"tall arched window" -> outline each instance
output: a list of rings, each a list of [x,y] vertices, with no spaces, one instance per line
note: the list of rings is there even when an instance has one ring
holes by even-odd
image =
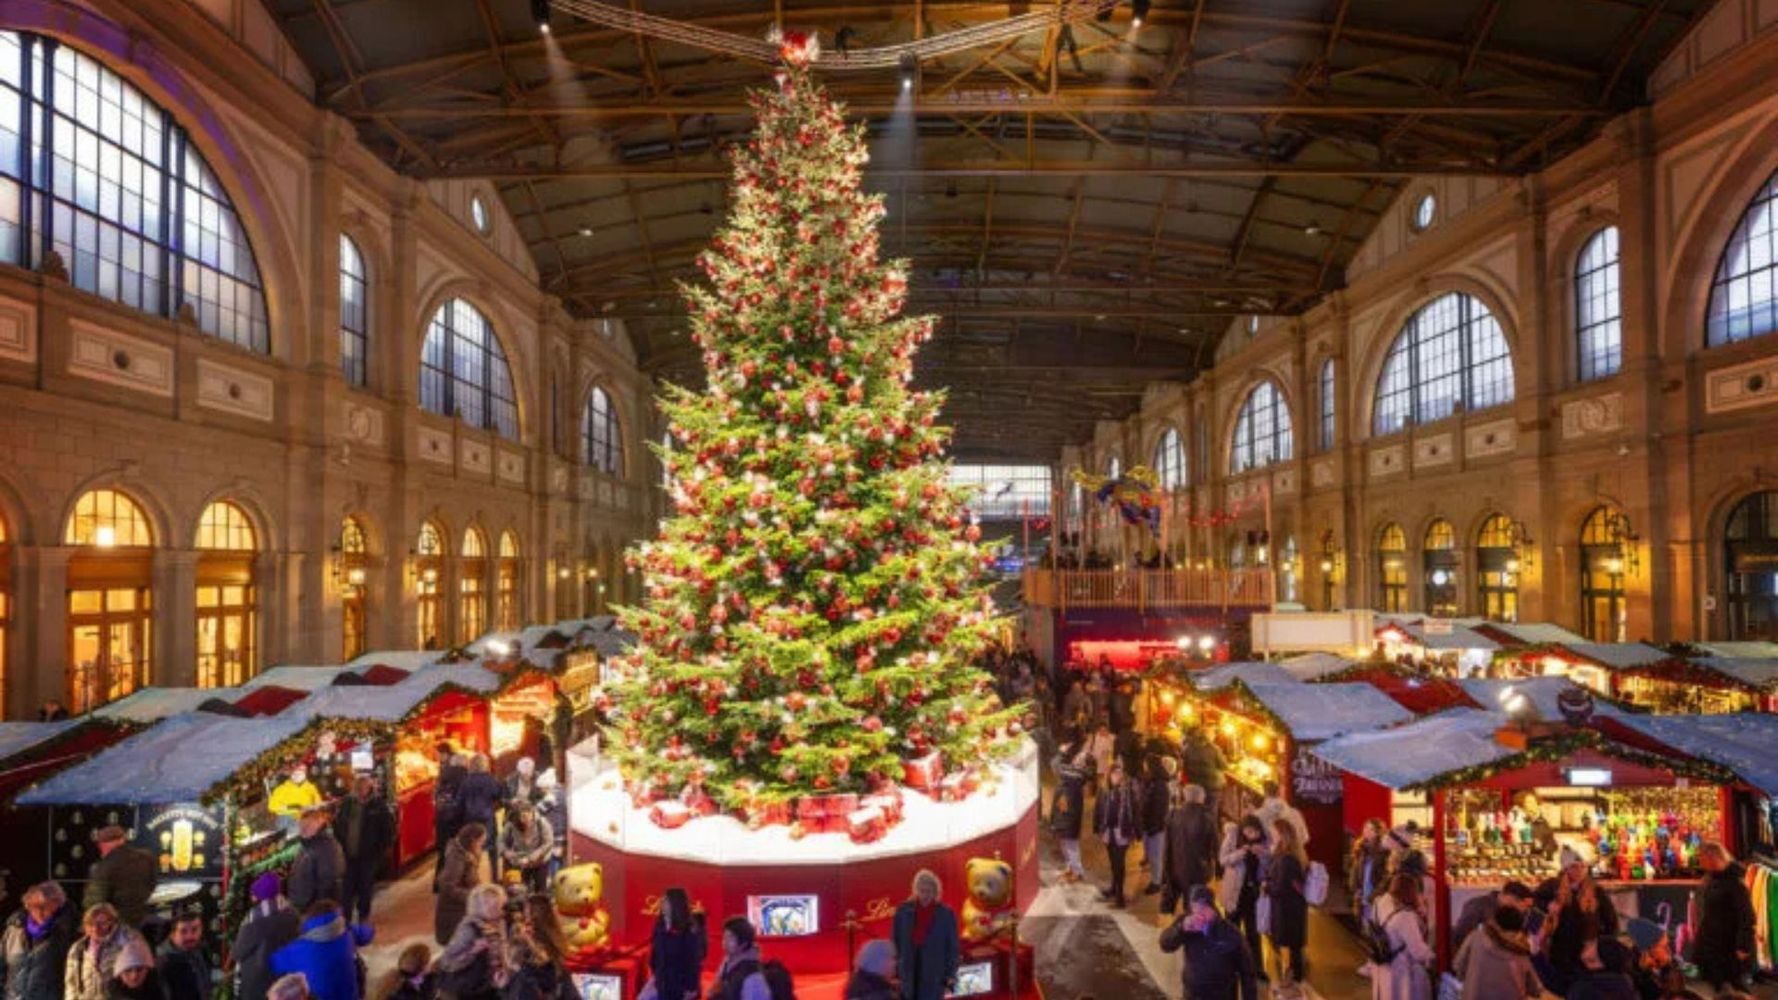
[[[339,317],[340,359],[342,374],[349,384],[362,387],[368,383],[368,287],[364,261],[358,247],[348,236],[341,234],[339,241],[340,264]]]
[[[64,543],[78,548],[68,561],[66,707],[75,715],[125,696],[149,683],[152,671],[152,565],[154,540],[147,516],[132,498],[111,488],[88,491],[77,500],[64,532]]]
[[[1612,529],[1612,522],[1618,516],[1611,508],[1602,506],[1594,510],[1583,523],[1580,546],[1583,633],[1596,642],[1624,642],[1627,635],[1627,613],[1623,578],[1626,567],[1622,539]]]
[[[1436,518],[1428,527],[1423,543],[1423,565],[1426,614],[1436,617],[1454,617],[1457,613],[1459,563],[1455,533],[1449,521]]]
[[[1575,271],[1575,304],[1578,376],[1582,381],[1602,378],[1616,373],[1621,368],[1622,356],[1619,251],[1619,234],[1616,226],[1607,226],[1592,236],[1583,247],[1577,259]]]
[[[414,575],[415,573],[417,642],[422,649],[438,649],[442,644],[440,615],[439,586],[445,552],[444,535],[437,525],[429,521],[422,524],[416,541]]]
[[[496,628],[505,631],[513,631],[520,628],[520,613],[519,590],[521,552],[517,536],[509,530],[500,534],[496,580]]]
[[[1506,403],[1514,398],[1514,380],[1509,349],[1497,321],[1480,301],[1464,293],[1447,293],[1421,307],[1405,323],[1386,357],[1376,391],[1373,431],[1378,435],[1391,434],[1406,426],[1434,422],[1461,410],[1475,411]]]
[[[1778,574],[1774,574],[1774,565],[1778,560],[1778,490],[1750,494],[1736,505],[1725,524],[1724,544],[1729,638],[1735,640],[1778,640]]]
[[[420,402],[422,409],[445,416],[457,416],[472,428],[489,429],[510,440],[518,441],[518,414],[511,374],[503,349],[487,316],[469,302],[458,297],[443,304],[432,319],[423,345],[420,386]]]
[[[1169,427],[1163,433],[1157,445],[1154,458],[1154,470],[1158,479],[1159,487],[1163,490],[1178,490],[1186,484],[1185,454],[1180,435],[1177,430]]]
[[[1382,528],[1378,535],[1377,552],[1379,592],[1379,610],[1386,612],[1402,612],[1407,610],[1406,536],[1399,524],[1389,523]]]
[[[459,573],[459,645],[468,644],[481,636],[486,629],[487,615],[487,540],[481,529],[472,526],[465,531],[462,543]]]
[[[1707,346],[1719,346],[1778,331],[1778,173],[1774,173],[1755,195],[1725,247],[1712,284],[1708,309],[1706,336]]]
[[[254,527],[245,512],[235,504],[220,500],[207,506],[200,519],[194,545],[200,554],[196,570],[197,686],[201,688],[237,686],[257,672],[256,652],[257,604],[252,567],[258,546]]]
[[[160,316],[176,315],[181,304],[189,304],[200,331],[257,352],[269,352],[269,330],[264,295],[252,250],[232,205],[204,159],[171,114],[98,61],[56,40],[26,33],[0,32],[0,260],[36,268],[52,250],[61,258],[74,287]]]
[[[1293,458],[1293,432],[1291,414],[1281,392],[1273,382],[1267,380],[1259,383],[1250,391],[1239,409],[1234,426],[1230,456],[1230,474],[1264,467]]]
[[[356,518],[348,516],[342,521],[339,538],[340,560],[339,580],[342,588],[342,650],[344,662],[349,662],[366,652],[368,643],[366,586],[368,581],[369,557],[367,541],[363,526]]]
[[[1334,361],[1330,358],[1324,360],[1320,366],[1317,380],[1319,409],[1317,437],[1319,451],[1324,452],[1333,450],[1336,438],[1336,389]]]
[[[1483,616],[1492,621],[1513,622],[1517,620],[1517,585],[1520,566],[1516,549],[1517,539],[1511,519],[1497,513],[1486,520],[1479,531],[1476,539],[1478,592]]]
[[[590,392],[582,414],[581,429],[584,462],[589,466],[608,475],[622,475],[621,437],[616,413],[609,395],[601,387],[594,387]]]

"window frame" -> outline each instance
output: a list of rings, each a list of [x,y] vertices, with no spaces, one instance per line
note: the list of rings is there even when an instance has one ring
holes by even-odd
[[[1337,379],[1333,358],[1325,358],[1318,369],[1317,384],[1319,409],[1317,430],[1319,451],[1325,453],[1333,450],[1337,440]]]
[[[1176,428],[1170,425],[1165,427],[1156,445],[1154,457],[1154,470],[1159,488],[1164,491],[1172,491],[1185,488],[1188,484],[1186,459],[1182,437]]]
[[[341,373],[348,384],[360,388],[368,387],[369,353],[369,326],[370,306],[368,273],[361,247],[343,231],[340,235],[340,296],[338,308],[338,320]]]
[[[1228,466],[1230,476],[1268,468],[1294,459],[1294,424],[1288,402],[1281,387],[1270,377],[1259,381],[1249,389],[1237,410],[1231,431]],[[1262,436],[1256,425],[1262,404],[1267,406],[1270,429],[1264,436],[1270,437],[1271,452],[1261,461],[1257,448]],[[1268,397],[1262,400],[1262,392]]]
[[[1410,229],[1417,234],[1427,232],[1437,221],[1438,200],[1434,191],[1424,191],[1415,200],[1411,208],[1409,221]]]
[[[442,416],[462,419],[466,425],[493,433],[512,442],[520,442],[518,393],[504,347],[491,320],[472,302],[459,296],[444,301],[433,314],[423,341],[420,362],[419,404],[422,410]],[[479,324],[479,329],[467,330],[457,327],[459,319]],[[503,381],[507,392],[501,394],[496,381]],[[471,335],[479,332],[479,344]]]
[[[1372,398],[1372,437],[1383,437],[1459,415],[1507,405],[1517,398],[1512,346],[1502,326],[1484,302],[1467,292],[1449,291],[1422,303],[1403,323],[1385,355],[1378,372]],[[1497,339],[1501,351],[1478,360],[1477,348]],[[1432,393],[1445,383],[1454,383],[1456,393],[1434,398]],[[1477,404],[1478,385],[1489,388],[1491,401]],[[1455,321],[1435,328],[1428,324],[1442,320],[1448,310]],[[1448,408],[1436,413],[1431,405],[1449,399]],[[1504,375],[1481,382],[1487,373],[1498,370]]]
[[[1573,285],[1575,370],[1577,381],[1584,382],[1607,378],[1621,371],[1623,358],[1622,319],[1621,235],[1615,224],[1608,224],[1594,231],[1582,245],[1574,260]],[[1606,305],[1606,315],[1593,315],[1592,311]],[[1590,261],[1598,247],[1600,260]],[[1602,337],[1604,342],[1594,342],[1594,337]]]
[[[588,392],[581,416],[581,458],[584,464],[609,476],[622,476],[624,468],[621,427],[614,400],[602,386],[594,385]],[[603,408],[597,405],[602,400]]]
[[[1704,316],[1705,348],[1723,347],[1778,333],[1778,171],[1774,171],[1753,194],[1724,244],[1713,272]],[[1746,312],[1765,315],[1764,325],[1748,324],[1746,330],[1738,330],[1726,308],[1719,310],[1719,304],[1727,305],[1724,298],[1737,285],[1748,291],[1762,281],[1771,292],[1762,300],[1747,307]],[[1765,265],[1731,274],[1726,273],[1734,255],[1747,256],[1751,238],[1763,237],[1765,242]],[[1757,225],[1764,229],[1749,230]]]

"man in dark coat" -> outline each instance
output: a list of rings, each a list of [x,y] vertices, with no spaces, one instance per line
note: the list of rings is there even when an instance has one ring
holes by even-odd
[[[1144,866],[1148,869],[1149,879],[1143,895],[1152,895],[1162,892],[1164,879],[1165,831],[1170,798],[1169,777],[1158,755],[1151,755],[1145,758],[1140,789],[1139,818],[1144,848]]]
[[[1164,853],[1165,885],[1161,909],[1163,913],[1172,914],[1176,901],[1189,907],[1188,892],[1194,886],[1211,884],[1219,837],[1215,820],[1204,805],[1205,793],[1201,786],[1193,784],[1184,788],[1182,805],[1167,816]]]
[[[264,1000],[275,977],[270,974],[270,956],[299,936],[302,918],[284,896],[282,878],[274,872],[265,872],[249,886],[253,907],[241,924],[229,953],[239,975],[238,1000]]]
[[[1185,958],[1183,975],[1184,995],[1194,1000],[1260,1000],[1254,960],[1239,932],[1217,913],[1214,894],[1206,885],[1195,885],[1188,890],[1186,912],[1163,932],[1159,942],[1162,950],[1170,953],[1184,948]]]
[[[175,918],[168,936],[157,951],[157,970],[169,1000],[209,1000],[212,984],[210,967],[202,946],[203,920],[200,912],[181,913]]]
[[[157,863],[152,853],[128,843],[125,829],[112,824],[96,831],[96,843],[101,859],[93,865],[82,901],[82,909],[87,910],[101,903],[109,903],[116,909],[122,922],[132,928],[139,928],[149,915],[148,901],[154,890],[157,878]]]
[[[0,934],[0,976],[4,980],[3,1000],[61,1000],[64,995],[64,969],[69,948],[82,936],[80,916],[57,882],[49,881],[33,886],[24,893],[21,910],[10,916]]]
[[[1203,787],[1205,791],[1205,805],[1212,818],[1218,817],[1218,801],[1225,782],[1226,757],[1197,727],[1187,729],[1182,751],[1185,780]]]
[[[1698,860],[1705,873],[1696,897],[1698,916],[1692,957],[1700,978],[1720,995],[1726,986],[1739,989],[1751,968],[1755,945],[1755,916],[1750,893],[1744,881],[1744,868],[1732,859],[1720,843],[1710,842],[1699,848]]]
[[[320,900],[338,901],[343,897],[345,861],[339,842],[335,839],[329,826],[329,815],[325,807],[316,806],[305,811],[299,820],[300,850],[291,867],[287,894],[292,905],[301,913]]]
[[[961,949],[959,926],[955,913],[938,899],[942,888],[936,875],[924,868],[914,876],[913,897],[898,906],[893,916],[891,937],[896,947],[898,978],[904,1000],[943,1000],[954,985],[959,966]]]
[[[338,902],[348,922],[368,923],[377,874],[390,851],[395,835],[395,821],[392,811],[377,792],[377,782],[366,774],[354,779],[353,794],[342,802],[333,826],[333,835],[340,847],[344,859],[343,896]]]

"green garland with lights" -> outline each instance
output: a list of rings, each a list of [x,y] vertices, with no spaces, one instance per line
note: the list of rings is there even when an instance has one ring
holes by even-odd
[[[1534,764],[1555,762],[1583,750],[1592,750],[1638,765],[1667,771],[1679,776],[1698,779],[1716,785],[1734,784],[1740,780],[1729,768],[1692,758],[1670,757],[1633,748],[1592,729],[1577,729],[1534,742],[1525,750],[1494,761],[1446,772],[1422,782],[1411,783],[1397,790],[1431,792],[1455,786],[1481,783],[1499,775]]]

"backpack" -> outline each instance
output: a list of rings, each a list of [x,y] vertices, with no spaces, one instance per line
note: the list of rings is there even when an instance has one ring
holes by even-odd
[[[1389,965],[1402,949],[1391,944],[1387,932],[1387,923],[1396,916],[1407,911],[1398,909],[1390,914],[1384,921],[1380,922],[1368,916],[1363,920],[1362,947],[1366,956],[1373,965],[1380,966]]]
[[[788,970],[780,960],[768,959],[760,965],[760,973],[769,989],[772,1000],[796,1000],[792,978]]]
[[[1319,907],[1325,904],[1328,895],[1330,878],[1325,865],[1318,861],[1310,862],[1303,889],[1305,898],[1310,905]]]

